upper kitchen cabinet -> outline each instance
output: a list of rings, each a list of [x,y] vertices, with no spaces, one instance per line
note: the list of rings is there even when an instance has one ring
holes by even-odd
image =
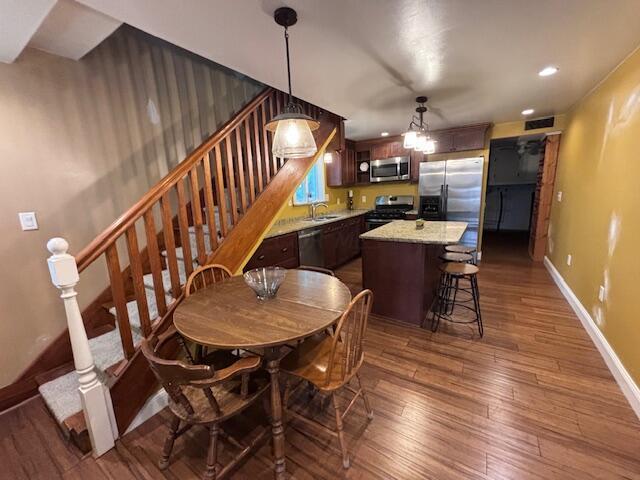
[[[344,122],[341,120],[337,134],[327,148],[327,153],[331,153],[331,163],[326,163],[325,166],[327,185],[331,187],[338,187],[352,185],[356,182],[356,155],[354,142],[344,139]]]
[[[408,151],[403,147],[403,142],[398,140],[399,141],[392,141],[381,143],[377,143],[372,145],[371,152],[372,158],[374,160],[407,155]]]
[[[436,148],[436,154],[483,149],[485,144],[487,130],[490,124],[479,124],[442,130],[432,131],[432,137],[437,141]]]

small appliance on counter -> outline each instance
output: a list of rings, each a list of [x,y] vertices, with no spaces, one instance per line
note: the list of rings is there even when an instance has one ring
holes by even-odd
[[[371,230],[395,220],[402,220],[406,218],[406,212],[414,209],[414,197],[405,195],[393,196],[384,195],[376,197],[375,204],[375,209],[365,214],[366,231]]]

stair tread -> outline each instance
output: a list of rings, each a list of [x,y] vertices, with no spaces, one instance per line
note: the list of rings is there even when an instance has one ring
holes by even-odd
[[[167,269],[161,271],[163,287],[166,294],[170,296],[171,290],[171,280],[170,271]],[[146,289],[153,294],[154,288],[153,275],[149,273],[143,276],[143,282]],[[178,263],[178,272],[181,286],[185,284],[187,279],[184,264],[181,260]]]
[[[130,324],[133,330],[137,331],[139,333],[142,331],[140,317],[137,304],[135,300],[127,303],[127,308]],[[153,283],[151,283],[151,288],[145,290],[150,319],[153,320],[159,316],[155,294],[153,290]],[[109,313],[116,317],[116,311],[115,306],[109,309]],[[173,301],[172,297],[166,295],[165,298],[167,305]]]

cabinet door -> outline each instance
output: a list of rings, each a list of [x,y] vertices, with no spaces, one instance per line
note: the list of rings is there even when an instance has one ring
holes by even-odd
[[[379,144],[375,144],[372,148],[372,159],[375,160],[387,158],[389,157],[389,144],[385,143],[381,143]]]
[[[431,136],[436,142],[436,153],[448,153],[453,151],[453,133],[449,130],[438,131],[432,132]]]
[[[355,150],[351,147],[347,147],[345,152],[345,156],[343,168],[344,174],[344,180],[343,185],[353,185],[356,181],[356,157]]]
[[[331,269],[338,265],[339,260],[338,256],[339,242],[339,231],[331,228],[325,228],[323,231],[323,246],[325,267]]]
[[[294,268],[298,266],[298,256],[297,233],[292,233],[284,235],[270,238],[263,241],[245,267],[245,271],[255,268],[259,268],[269,266],[281,266],[285,265],[289,268]]]
[[[425,156],[423,152],[416,152],[415,150],[411,150],[410,159],[410,182],[419,182],[419,173],[420,163],[425,160]]]
[[[389,157],[404,156],[409,155],[410,151],[405,149],[402,142],[398,141],[394,141],[389,143],[387,147],[387,156]]]
[[[475,150],[484,148],[485,133],[486,129],[484,126],[471,127],[456,129],[453,133],[453,150],[458,151]]]

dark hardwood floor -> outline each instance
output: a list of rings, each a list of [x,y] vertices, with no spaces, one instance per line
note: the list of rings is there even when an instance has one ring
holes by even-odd
[[[295,479],[416,479],[640,479],[640,424],[584,330],[541,264],[533,264],[526,258],[526,246],[503,238],[487,239],[480,275],[481,300],[485,324],[485,338],[479,339],[473,327],[442,324],[437,334],[372,317],[366,339],[367,353],[362,373],[375,411],[375,418],[367,425],[363,407],[358,404],[345,423],[353,467],[343,472],[336,440],[309,434],[308,428],[292,420],[287,429],[287,469]],[[36,399],[0,417],[0,478],[61,478],[103,479],[198,478],[203,473],[207,434],[195,428],[177,441],[172,464],[163,474],[156,467],[166,430],[164,411],[119,441],[116,448],[100,459],[82,458],[64,441],[40,399]],[[266,444],[233,475],[238,479],[271,479],[270,446]],[[336,272],[355,292],[360,289],[360,263],[356,260]],[[318,396],[308,403],[304,392],[296,401],[321,419],[331,422],[331,409],[322,410]],[[251,432],[252,419],[264,421],[262,411],[258,409],[228,429]]]

